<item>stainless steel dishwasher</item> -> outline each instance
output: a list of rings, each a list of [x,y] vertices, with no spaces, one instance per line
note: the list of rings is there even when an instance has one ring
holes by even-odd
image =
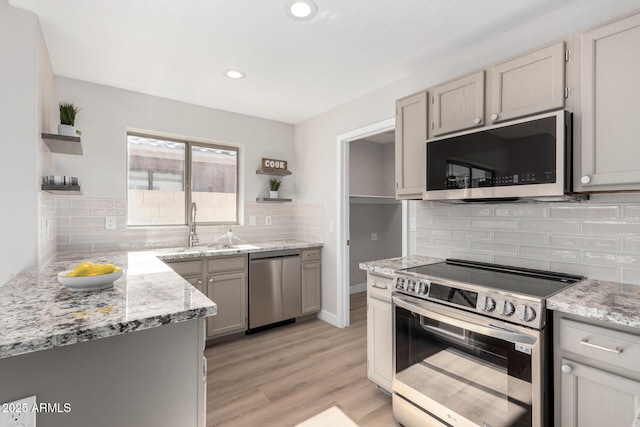
[[[264,326],[292,319],[302,315],[301,289],[300,250],[285,250],[281,251],[250,253],[249,258],[249,332]]]

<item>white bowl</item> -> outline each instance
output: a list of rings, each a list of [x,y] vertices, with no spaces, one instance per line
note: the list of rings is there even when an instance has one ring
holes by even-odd
[[[118,279],[123,275],[123,271],[113,272],[113,273],[91,276],[67,276],[67,274],[74,270],[69,270],[58,273],[57,277],[59,282],[64,285],[72,291],[90,291],[104,289],[113,287],[113,282]]]

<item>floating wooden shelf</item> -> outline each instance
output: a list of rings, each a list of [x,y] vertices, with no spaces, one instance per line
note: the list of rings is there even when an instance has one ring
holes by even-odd
[[[257,171],[256,169],[256,174],[268,175],[285,176],[290,175],[293,173],[291,171],[287,170],[274,170],[262,169],[258,169]]]
[[[42,137],[43,141],[47,146],[51,152],[65,154],[82,155],[83,153],[80,137],[69,136],[45,133],[42,133]]]
[[[260,203],[278,202],[282,203],[287,202],[292,202],[292,199],[282,198],[273,198],[263,197],[260,197],[256,198],[256,201]]]
[[[52,194],[59,195],[82,195],[81,187],[76,185],[43,185],[41,186],[41,190]]]

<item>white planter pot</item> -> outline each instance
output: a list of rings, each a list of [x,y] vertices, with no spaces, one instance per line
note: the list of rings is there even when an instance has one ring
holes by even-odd
[[[74,126],[59,124],[58,127],[58,133],[59,135],[72,136],[77,136],[76,131],[76,127]]]
[[[270,198],[274,199],[278,198],[278,191],[270,191]]]

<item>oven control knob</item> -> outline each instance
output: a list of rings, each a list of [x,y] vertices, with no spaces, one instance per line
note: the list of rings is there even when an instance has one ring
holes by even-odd
[[[424,295],[428,294],[429,288],[429,286],[427,282],[420,281],[419,284],[417,293],[420,295]]]
[[[407,285],[406,290],[409,292],[415,292],[416,288],[416,284],[415,280],[410,279],[408,280],[407,281]]]
[[[482,308],[484,311],[489,312],[494,311],[496,307],[496,303],[495,299],[491,298],[492,297],[486,296],[484,301],[484,305]]]
[[[403,290],[404,288],[405,279],[401,277],[397,277],[396,279],[396,283],[395,288],[399,290]]]
[[[519,305],[516,310],[516,314],[519,319],[525,321],[529,322],[536,318],[536,314],[535,310],[531,307],[527,305]]]
[[[514,304],[508,301],[503,301],[503,303],[501,309],[501,314],[505,316],[511,316],[515,312],[515,308]]]

